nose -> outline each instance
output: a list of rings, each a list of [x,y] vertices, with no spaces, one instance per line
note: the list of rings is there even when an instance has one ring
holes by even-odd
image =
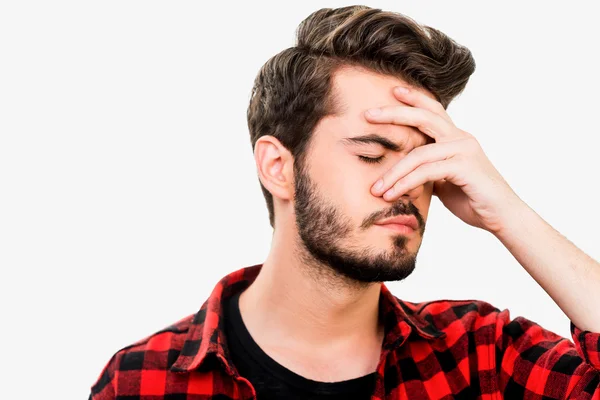
[[[421,185],[405,193],[400,197],[407,200],[413,201],[420,197],[423,194],[424,190],[424,185]]]
[[[409,191],[404,193],[400,198],[406,201],[414,201],[423,195],[425,189],[425,185],[421,185]],[[377,196],[384,200],[383,196]],[[393,200],[392,202],[398,201],[398,198],[397,200]]]

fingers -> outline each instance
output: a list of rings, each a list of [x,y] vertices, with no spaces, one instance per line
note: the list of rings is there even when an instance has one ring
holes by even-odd
[[[390,124],[411,126],[431,137],[437,142],[444,141],[448,141],[457,136],[455,132],[456,128],[450,123],[438,115],[424,109],[407,106],[387,106],[371,109],[365,112],[365,117],[369,123]]]
[[[373,194],[378,196],[384,193],[392,187],[397,181],[402,179],[407,175],[418,168],[422,164],[431,163],[444,160],[451,158],[460,152],[461,146],[458,141],[451,142],[433,143],[416,148],[410,152],[401,160],[386,172],[381,178],[382,184],[378,188],[376,183],[371,190]]]
[[[412,172],[403,178],[399,180],[384,194],[383,198],[387,201],[393,201],[399,198],[404,194],[428,182],[444,179],[453,180],[454,178],[454,168],[455,162],[452,160],[442,160],[434,162],[423,164],[418,167]]]
[[[402,86],[394,88],[393,93],[398,100],[406,104],[408,104],[414,107],[426,109],[446,120],[447,122],[452,123],[452,121],[447,112],[441,103],[418,90]]]

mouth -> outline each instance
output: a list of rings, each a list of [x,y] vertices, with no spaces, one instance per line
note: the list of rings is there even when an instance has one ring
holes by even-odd
[[[419,229],[419,223],[414,215],[397,215],[399,216],[392,217],[376,223],[378,225],[390,228],[401,229],[409,228],[413,231]],[[406,228],[400,228],[400,226],[404,226]]]
[[[388,223],[384,224],[376,224],[376,226],[379,226],[394,231],[398,233],[407,234],[412,234],[415,230],[410,226],[402,224],[392,223]]]

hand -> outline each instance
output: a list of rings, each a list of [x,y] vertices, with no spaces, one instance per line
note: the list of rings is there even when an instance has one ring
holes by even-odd
[[[412,126],[434,139],[435,143],[426,144],[411,151],[382,177],[382,185],[377,189],[377,182],[371,190],[374,195],[383,195],[385,200],[395,201],[405,193],[430,181],[434,181],[433,194],[437,196],[445,207],[467,224],[484,229],[494,234],[502,230],[505,221],[513,207],[522,202],[486,156],[474,136],[456,127],[443,107],[439,102],[415,90],[403,93],[396,87],[393,94],[405,105],[389,106],[367,111],[364,116],[371,123],[391,124]]]

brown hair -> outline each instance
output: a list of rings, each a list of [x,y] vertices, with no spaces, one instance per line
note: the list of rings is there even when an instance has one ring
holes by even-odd
[[[336,100],[331,91],[331,78],[336,70],[345,66],[358,66],[383,74],[400,78],[412,86],[428,90],[446,109],[449,104],[465,87],[470,76],[475,71],[475,62],[470,51],[436,29],[421,25],[403,14],[362,6],[351,6],[334,9],[324,8],[314,12],[301,22],[296,31],[297,37],[295,46],[284,50],[267,61],[260,70],[255,80],[247,113],[248,126],[253,150],[257,140],[264,135],[274,136],[293,154],[295,167],[300,169],[314,128],[323,117],[336,113]],[[273,195],[260,183],[267,205],[270,223],[274,229],[274,214]]]

